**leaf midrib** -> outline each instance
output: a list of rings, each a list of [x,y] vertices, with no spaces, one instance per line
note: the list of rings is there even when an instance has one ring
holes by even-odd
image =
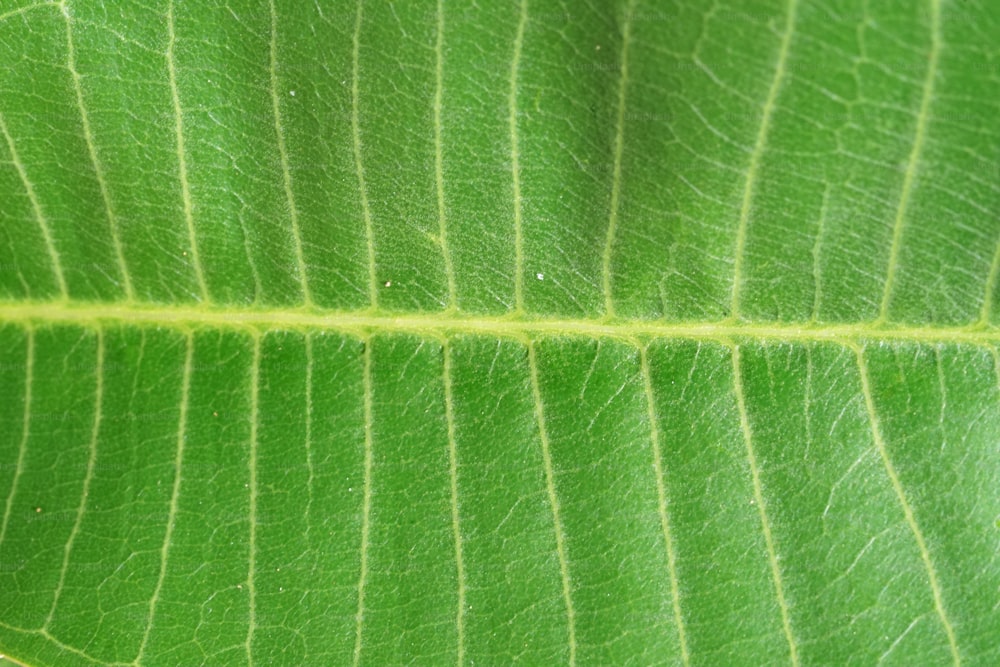
[[[1000,343],[1000,329],[977,322],[966,325],[940,326],[885,322],[835,323],[721,320],[691,321],[667,321],[618,318],[579,318],[523,314],[493,315],[466,314],[453,311],[393,312],[375,309],[345,310],[300,307],[272,308],[241,306],[174,305],[136,302],[0,301],[0,323],[27,325],[61,324],[96,327],[107,324],[162,327],[186,331],[205,328],[231,330],[331,331],[362,337],[380,333],[398,333],[440,338],[447,335],[468,334],[528,340],[540,336],[570,336],[579,338],[633,340],[659,338],[716,341],[749,340],[798,343],[821,342],[852,344],[864,342],[911,342],[929,344],[962,344],[992,348]]]

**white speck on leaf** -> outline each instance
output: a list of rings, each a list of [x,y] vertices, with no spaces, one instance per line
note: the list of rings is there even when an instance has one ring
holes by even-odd
[[[541,281],[542,280],[544,280],[544,274],[542,273],[536,273],[536,278]]]
[[[296,94],[295,90],[290,90],[289,92],[290,96],[293,96],[293,98]]]

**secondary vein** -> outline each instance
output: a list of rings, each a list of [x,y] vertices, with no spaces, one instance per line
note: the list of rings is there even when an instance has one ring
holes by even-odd
[[[185,338],[185,354],[180,393],[180,404],[174,466],[174,475],[166,528],[160,551],[160,566],[156,584],[149,603],[148,619],[136,658],[132,664],[137,667],[142,664],[155,619],[156,609],[165,579],[171,543],[178,513],[187,425],[187,419],[190,402],[190,389],[194,348],[193,335],[189,332]]]
[[[676,553],[670,527],[663,461],[661,449],[659,423],[655,402],[655,394],[652,384],[647,348],[641,344],[635,343],[640,353],[640,363],[647,408],[647,417],[650,423],[650,433],[657,492],[658,509],[667,557],[667,566],[670,582],[672,608],[680,647],[682,664],[686,667],[691,662],[687,643],[685,626],[680,604],[680,589],[676,563]]]
[[[269,0],[271,24],[270,41],[270,88],[277,146],[281,165],[283,186],[289,209],[290,223],[296,260],[296,266],[303,295],[303,301],[307,306],[312,304],[312,296],[308,279],[298,212],[293,189],[288,152],[285,140],[281,109],[278,93],[277,52],[277,14],[274,0]]]
[[[6,535],[15,497],[17,492],[20,478],[23,473],[24,465],[30,433],[32,396],[34,372],[35,352],[35,337],[33,329],[28,328],[26,332],[24,403],[22,417],[22,429],[13,479],[7,496],[3,518],[0,527],[0,546],[2,546]]]
[[[448,288],[448,307],[454,310],[457,306],[457,292],[455,276],[448,244],[444,186],[442,123],[444,54],[443,39],[445,25],[444,18],[444,0],[438,0],[435,51],[435,90],[433,106],[436,193],[439,223],[439,240]]]
[[[53,273],[61,298],[65,299],[69,298],[68,290],[59,254],[54,241],[48,221],[42,210],[33,185],[21,160],[14,141],[6,124],[3,114],[0,114],[0,130],[6,141],[14,167],[18,174],[29,200],[35,218],[43,237],[52,268]]]
[[[555,476],[551,455],[539,379],[539,373],[534,343],[527,343],[529,369],[536,422],[540,438],[548,499],[552,511],[558,561],[559,561],[563,596],[567,617],[569,653],[569,665],[575,665],[576,653],[576,635],[575,610],[572,598],[572,587],[565,536],[560,515],[560,505],[556,489]]]
[[[746,174],[737,227],[730,311],[730,319],[739,319],[740,301],[740,290],[742,279],[742,266],[744,259],[747,233],[760,162],[766,146],[772,116],[776,106],[776,100],[786,72],[786,66],[791,40],[794,30],[798,0],[789,0],[786,16],[786,21],[773,77],[762,111],[758,132]]]
[[[104,386],[105,345],[103,329],[97,329],[96,383],[94,401],[94,417],[89,441],[86,467],[81,495],[73,526],[65,544],[62,563],[58,580],[49,612],[42,626],[42,631],[48,631],[52,621],[63,590],[75,541],[80,531],[95,470],[98,446],[103,410]]]
[[[740,349],[738,345],[731,345],[731,351],[733,370],[734,392],[736,396],[739,418],[751,474],[754,498],[760,519],[784,634],[789,647],[791,662],[793,666],[799,665],[797,644],[792,630],[789,607],[784,592],[783,578],[778,561],[778,556],[770,520],[767,513],[758,463],[753,443],[752,430],[745,401],[745,393],[743,385]]]
[[[363,492],[361,527],[360,564],[357,592],[357,608],[355,618],[355,642],[353,654],[353,663],[356,667],[361,663],[362,645],[362,630],[365,611],[365,591],[368,569],[368,555],[370,536],[370,522],[372,491],[373,446],[373,392],[371,339],[364,341],[363,364],[364,422],[364,459]]]
[[[858,345],[852,345],[856,357],[862,392],[869,419],[872,436],[895,494],[903,512],[905,520],[914,538],[927,575],[936,613],[946,634],[954,665],[960,665],[961,659],[953,626],[944,607],[943,594],[927,543],[907,497],[900,478],[889,454],[887,444],[883,436],[874,399],[867,362],[864,355],[864,349]]]
[[[249,534],[248,574],[247,578],[248,600],[248,622],[245,648],[248,664],[253,665],[252,644],[256,627],[256,540],[258,483],[257,477],[258,445],[259,399],[261,352],[260,335],[253,335],[252,365],[250,371],[250,417],[249,468],[249,505],[248,512]]]
[[[456,561],[456,572],[458,591],[458,599],[456,621],[458,637],[457,664],[462,666],[465,661],[465,639],[464,635],[466,599],[466,587],[462,540],[460,521],[458,477],[458,459],[452,384],[452,350],[447,340],[442,340],[442,352],[444,359],[443,373],[448,442],[450,493],[453,535]]]
[[[114,211],[110,191],[96,145],[85,104],[81,78],[76,65],[76,54],[73,36],[72,19],[67,0],[63,0],[61,7],[66,26],[67,48],[67,68],[70,73],[81,121],[83,136],[99,189],[109,227],[116,260],[121,277],[126,300],[131,301],[136,297],[125,259],[119,232],[117,217]]]
[[[187,171],[187,160],[185,146],[183,123],[183,111],[179,96],[174,49],[176,40],[174,14],[174,2],[171,0],[168,5],[167,14],[168,40],[166,55],[168,78],[171,94],[174,117],[175,140],[178,165],[178,177],[180,185],[183,212],[191,253],[191,261],[202,302],[208,303],[211,301],[199,254],[193,212],[193,205]]]
[[[520,173],[520,157],[518,131],[518,117],[517,102],[518,76],[528,11],[528,0],[521,0],[520,11],[511,64],[509,93],[508,97],[510,142],[511,146],[511,166],[514,214],[515,256],[515,312],[522,312],[524,307],[523,283],[524,265],[523,230]]]
[[[930,0],[931,36],[931,46],[915,130],[915,136],[907,162],[902,186],[894,220],[891,245],[886,279],[879,312],[879,321],[886,321],[895,281],[903,235],[905,217],[912,195],[912,191],[925,139],[930,106],[932,101],[941,45],[940,32],[940,0]]]
[[[622,160],[625,140],[625,117],[628,77],[628,56],[631,37],[631,26],[637,0],[630,0],[625,10],[623,25],[621,62],[620,67],[618,89],[618,102],[614,148],[614,156],[609,220],[602,262],[603,291],[605,300],[605,314],[610,317],[614,315],[611,268],[613,247],[616,235],[620,204]]]
[[[368,265],[368,294],[371,309],[378,308],[378,298],[374,233],[371,212],[368,199],[365,173],[362,157],[362,146],[360,122],[360,41],[363,13],[363,0],[357,0],[355,22],[352,44],[351,121],[351,126],[353,153],[361,206],[364,223]]]

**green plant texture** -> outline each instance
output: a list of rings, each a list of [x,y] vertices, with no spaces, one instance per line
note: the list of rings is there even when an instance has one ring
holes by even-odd
[[[991,0],[368,0],[3,0],[0,20],[0,652],[25,665],[550,665],[1000,665],[1000,146],[1000,14]]]

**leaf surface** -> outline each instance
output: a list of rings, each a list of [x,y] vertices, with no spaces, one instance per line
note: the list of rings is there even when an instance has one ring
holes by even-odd
[[[680,2],[315,2],[103,2],[9,0],[0,11],[0,546],[0,651],[25,664],[692,664],[998,664],[1000,623],[1000,331],[994,306],[1000,272],[1000,50],[1000,21],[986,0]]]

